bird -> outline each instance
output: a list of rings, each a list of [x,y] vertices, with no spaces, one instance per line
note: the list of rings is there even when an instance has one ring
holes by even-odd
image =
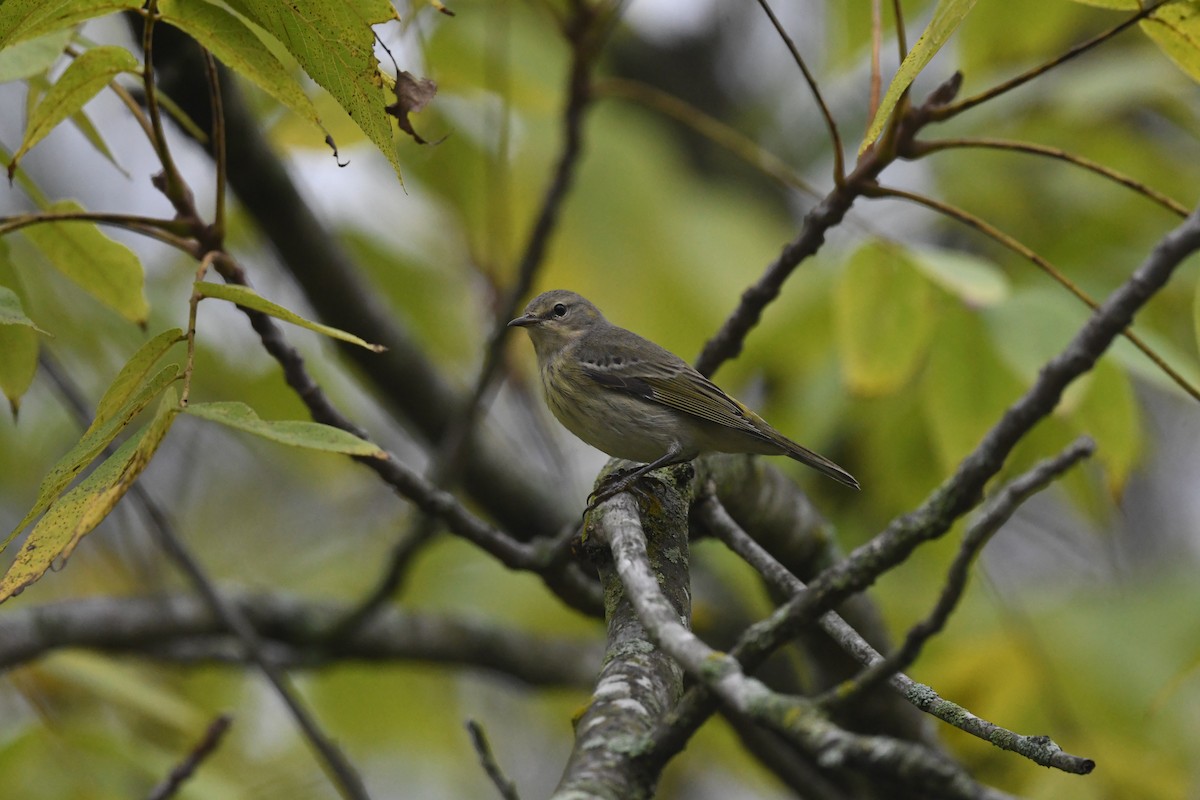
[[[559,289],[545,292],[530,300],[522,315],[510,321],[507,326],[525,328],[533,344],[546,403],[557,420],[579,439],[613,457],[640,463],[638,468],[614,476],[589,497],[588,511],[604,500],[634,486],[634,482],[654,469],[689,461],[706,452],[786,455],[855,490],[861,484],[841,466],[789,439],[678,356],[646,338],[609,322],[595,305],[575,292]]]

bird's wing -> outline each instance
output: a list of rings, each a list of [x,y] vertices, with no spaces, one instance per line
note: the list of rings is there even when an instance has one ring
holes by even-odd
[[[654,363],[638,360],[623,359],[618,362],[609,359],[604,363],[588,363],[584,369],[586,375],[603,386],[630,394],[695,416],[717,424],[740,429],[766,439],[762,431],[746,416],[752,413],[713,383],[680,359],[673,356],[669,360],[660,358]]]

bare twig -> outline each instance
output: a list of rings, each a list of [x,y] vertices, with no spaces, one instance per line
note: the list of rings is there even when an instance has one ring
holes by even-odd
[[[166,800],[174,794],[206,758],[213,753],[232,724],[232,716],[223,714],[215,718],[206,730],[202,738],[189,753],[184,760],[174,767],[164,781],[153,788],[147,796],[147,800]]]
[[[211,233],[215,244],[219,244],[223,241],[226,224],[226,198],[227,166],[225,132],[225,119],[219,74],[216,63],[211,53],[206,48],[203,53],[206,76],[209,88],[212,125],[211,146],[215,167],[215,206]]]
[[[0,217],[0,236],[7,234],[31,225],[73,221],[94,223],[125,229],[165,243],[187,253],[194,253],[195,244],[189,238],[192,229],[188,223],[178,220],[169,220],[135,215],[89,211],[82,211],[44,212],[32,212],[9,216]]]
[[[1171,0],[1163,0],[1163,2],[1147,5],[1130,17],[1117,25],[1083,42],[1072,47],[1060,55],[1048,61],[984,91],[937,110],[932,115],[934,119],[941,120],[947,119],[1023,85],[1043,74],[1085,53],[1120,33],[1155,12],[1160,7]]]
[[[1021,476],[1004,487],[979,515],[966,534],[948,571],[945,584],[934,607],[926,618],[910,629],[903,644],[886,657],[872,664],[858,675],[818,699],[818,703],[827,706],[839,705],[885,681],[892,675],[905,669],[915,661],[925,642],[941,631],[965,590],[971,566],[988,541],[1028,498],[1040,491],[1080,461],[1093,453],[1096,444],[1089,438],[1083,436],[1054,458],[1043,460]]]
[[[918,140],[913,143],[913,157],[956,148],[982,148],[1027,153],[1063,161],[1101,176],[1132,190],[1181,217],[1185,217],[1189,211],[1186,206],[1154,188],[1123,173],[1079,155],[1054,147],[1012,140],[989,138],[949,138],[933,140]]]
[[[869,81],[868,105],[866,118],[868,127],[875,116],[878,109],[882,91],[881,58],[883,25],[882,16],[882,0],[871,0],[871,55]]]
[[[906,31],[902,5],[900,0],[892,0],[892,8],[893,14],[896,24],[897,44],[899,59],[901,64],[908,54],[908,50],[906,38]]]
[[[1093,761],[1066,753],[1048,737],[1018,734],[980,718],[958,705],[943,699],[931,687],[917,682],[900,671],[901,667],[888,672],[886,679],[891,689],[915,707],[955,727],[1003,749],[1015,752],[1041,765],[1076,774],[1086,774],[1095,766]],[[793,597],[806,590],[805,584],[777,561],[735,523],[714,496],[709,495],[695,507],[702,524],[754,568],[767,582],[784,596]],[[836,612],[827,610],[817,621],[820,626],[841,649],[863,666],[870,668],[885,661],[885,657],[873,647]],[[818,705],[830,705],[819,700]]]
[[[776,31],[787,47],[811,91],[821,113],[829,135],[834,159],[834,177],[835,185],[840,185],[845,178],[845,166],[843,146],[836,122],[828,106],[823,98],[818,85],[794,42],[776,16],[767,0],[758,0],[759,5],[767,15]]]
[[[506,776],[496,760],[486,736],[481,726],[474,720],[467,720],[466,727],[471,737],[473,746],[480,760],[481,765],[501,796],[505,800],[521,800],[513,781]]]

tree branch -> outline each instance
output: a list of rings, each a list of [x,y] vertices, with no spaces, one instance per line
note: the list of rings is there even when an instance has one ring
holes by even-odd
[[[607,646],[603,665],[596,681],[591,702],[575,723],[575,745],[553,797],[562,800],[583,795],[614,800],[652,797],[659,770],[642,770],[630,757],[630,747],[647,734],[668,714],[682,691],[683,676],[678,664],[666,653],[655,646],[621,588],[611,560],[591,541],[584,543],[598,560],[608,626]],[[683,465],[654,473],[665,478],[670,488],[656,489],[647,516],[654,533],[652,559],[662,575],[674,618],[690,621],[689,570],[686,493],[692,470]],[[603,527],[609,525],[609,515],[636,518],[637,512],[630,495],[624,492],[605,506]],[[590,529],[598,514],[592,511]]]
[[[646,549],[647,542],[629,496],[623,494],[601,505],[604,517],[596,535],[603,536],[611,549],[615,570],[624,588],[624,602],[631,603],[652,641],[681,665],[688,675],[714,694],[730,712],[756,720],[770,728],[826,766],[845,766],[885,777],[897,786],[922,790],[930,797],[965,798],[989,798],[1005,796],[975,783],[955,765],[923,747],[887,737],[854,735],[829,722],[813,703],[803,698],[775,693],[758,680],[747,675],[734,657],[712,650],[682,624],[677,609],[666,598]]]
[[[344,604],[312,601],[280,592],[248,594],[222,592],[222,599],[241,613],[261,640],[270,659],[278,668],[309,669],[355,661],[409,661],[451,665],[493,672],[531,686],[586,687],[593,680],[600,649],[592,642],[536,635],[467,617],[386,609],[333,647],[313,643],[313,632],[322,630],[346,611]],[[63,601],[0,614],[0,670],[13,668],[64,648],[84,648],[185,663],[246,663],[246,652],[205,602],[189,594],[165,594],[123,598],[101,597]]]

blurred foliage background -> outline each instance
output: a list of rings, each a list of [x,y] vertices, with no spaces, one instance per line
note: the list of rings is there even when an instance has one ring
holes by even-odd
[[[1200,643],[1194,623],[1200,506],[1195,405],[1125,342],[1016,451],[1009,475],[1087,432],[1099,442],[1095,461],[1022,509],[987,549],[967,602],[910,673],[981,716],[1023,733],[1044,733],[1099,765],[1086,779],[1048,771],[946,728],[943,739],[982,780],[1029,798],[1184,798],[1200,792]],[[800,267],[719,381],[791,436],[845,464],[865,486],[855,496],[788,463],[850,548],[917,503],[945,476],[1084,320],[1087,309],[1032,265],[956,222],[899,201],[861,201],[816,258]],[[569,287],[589,297],[612,319],[691,359],[794,232],[815,195],[779,181],[608,80],[634,81],[678,97],[774,154],[820,195],[829,190],[832,165],[826,130],[785,48],[753,4],[632,0],[601,59],[583,163],[535,288]],[[348,165],[339,169],[311,127],[244,87],[308,199],[356,257],[357,264],[449,378],[467,390],[479,366],[497,293],[507,286],[557,153],[568,51],[552,24],[552,3],[458,0],[452,19],[424,6],[400,6],[402,21],[377,29],[404,68],[438,81],[438,96],[413,122],[432,147],[397,138],[405,185],[333,101],[314,90],[314,98]],[[63,652],[6,672],[0,684],[0,787],[11,797],[100,798],[136,796],[168,770],[215,712],[233,711],[233,733],[180,797],[317,798],[332,792],[286,715],[256,674],[231,666],[180,666],[87,652]],[[221,584],[349,600],[364,593],[412,513],[367,472],[344,458],[286,450],[182,419],[143,480]],[[462,723],[476,718],[491,735],[498,759],[528,798],[550,792],[571,746],[571,718],[588,689],[537,691],[496,676],[433,664],[337,664],[299,677],[305,696],[381,798],[489,796]],[[1064,149],[1127,173],[1190,206],[1200,185],[1200,89],[1136,29],[933,132],[938,136],[1015,138]],[[1100,299],[1126,277],[1176,219],[1141,196],[1065,164],[1009,152],[957,149],[891,167],[882,179],[964,208],[1023,241]],[[918,98],[959,69],[969,95],[1047,59],[1122,20],[1120,13],[1056,0],[981,3],[915,85]],[[532,577],[511,573],[463,542],[443,535],[421,555],[400,601],[415,609],[449,610],[556,635],[600,637],[598,624],[562,608]],[[146,335],[47,269],[21,240],[9,236],[0,283],[18,285],[28,314],[54,335],[41,344],[92,402]],[[169,213],[147,180],[154,160],[117,102],[102,95],[87,110],[121,168],[99,156],[77,131],[63,126],[26,158],[26,168],[49,197],[75,197],[92,209]],[[852,149],[867,125],[870,40],[868,4],[805,1],[776,9],[814,71]],[[120,506],[59,570],[0,612],[63,599],[181,587],[133,512]],[[197,399],[244,399],[266,418],[307,417],[239,313],[207,305],[201,309]],[[39,480],[81,431],[43,369],[14,416],[0,416],[0,526],[11,528],[33,502]],[[510,377],[491,409],[516,454],[539,459],[580,507],[603,456],[569,439],[540,406],[530,348],[523,341],[508,350]],[[718,723],[709,726],[666,774],[662,797],[783,796]],[[422,446],[392,422],[327,341],[289,330],[324,388],[383,445],[423,467]],[[1198,382],[1195,269],[1187,270],[1137,318],[1137,329],[1176,369]],[[926,547],[872,591],[898,635],[932,604],[955,545],[955,536]],[[184,323],[194,266],[172,253],[118,233],[146,264],[152,332]],[[251,224],[235,213],[229,242],[264,295],[301,310],[306,303]],[[701,543],[695,556],[766,613],[761,586],[717,547]],[[11,153],[21,139],[25,84],[0,85],[0,140]],[[180,135],[176,150],[203,203],[211,204],[211,163]],[[87,24],[83,37],[131,45],[118,19]],[[933,4],[903,2],[913,42]],[[4,213],[29,207],[16,185],[0,188]],[[896,67],[887,24],[884,75]]]

